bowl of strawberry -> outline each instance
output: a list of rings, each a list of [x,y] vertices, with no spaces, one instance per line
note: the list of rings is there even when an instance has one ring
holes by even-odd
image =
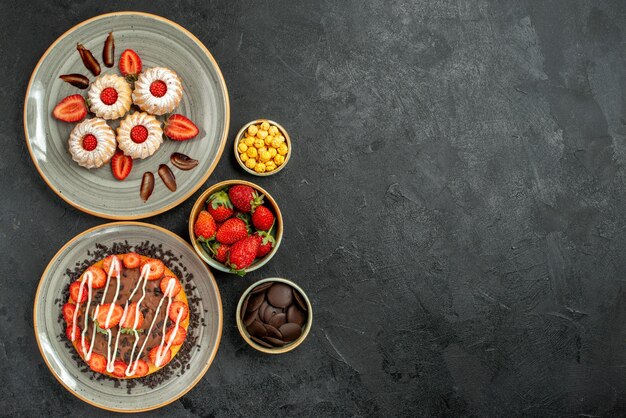
[[[283,219],[277,203],[268,192],[257,185],[243,180],[228,180],[217,184],[206,190],[198,199],[192,209],[189,220],[189,235],[195,251],[205,262],[215,269],[240,275],[258,269],[267,263],[277,251],[281,241],[283,232]]]

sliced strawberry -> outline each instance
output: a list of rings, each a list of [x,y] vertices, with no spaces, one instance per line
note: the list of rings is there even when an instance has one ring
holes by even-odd
[[[141,258],[138,254],[134,253],[128,253],[126,254],[125,254],[123,259],[123,263],[126,268],[136,268],[140,266],[141,262]]]
[[[122,261],[119,256],[113,255],[108,255],[103,261],[103,263],[102,268],[106,275],[108,275],[110,271],[111,271],[111,278],[112,277],[119,277],[120,272],[121,274]],[[117,268],[112,271],[111,270],[111,264],[112,266],[113,259],[116,259],[118,263]]]
[[[87,353],[88,353],[91,347],[88,338],[84,338],[84,346],[82,343],[82,337],[79,335],[77,343],[78,347],[78,351],[82,358],[83,357],[84,357],[86,352]]]
[[[180,141],[188,140],[198,135],[199,130],[195,124],[191,120],[180,114],[172,114],[165,123],[164,134],[173,140]]]
[[[185,341],[187,333],[185,329],[181,326],[177,327],[173,326],[169,328],[167,333],[165,339],[166,344],[168,344],[173,333],[175,333],[174,339],[171,344],[172,345],[181,345]]]
[[[142,62],[139,56],[133,49],[127,49],[122,52],[119,63],[119,67],[120,71],[127,79],[136,80],[138,75],[142,69]]]
[[[99,267],[94,266],[90,266],[85,272],[91,272],[92,276],[92,289],[98,289],[102,288],[106,285],[107,275],[103,269]]]
[[[114,363],[114,369],[112,373],[113,376],[121,378],[125,377],[125,375],[126,369],[128,365],[124,362],[120,360],[115,360]]]
[[[133,329],[131,328],[139,329],[143,324],[144,320],[144,316],[140,309],[138,312],[138,318],[136,327],[134,326],[137,312],[137,303],[130,303],[126,308],[126,315],[124,321],[121,325],[122,328],[128,328]]]
[[[124,155],[121,151],[117,151],[111,160],[111,167],[113,175],[116,179],[120,180],[124,180],[130,173],[132,169],[133,163],[131,156]]]
[[[148,280],[155,280],[160,279],[163,275],[165,271],[165,266],[161,260],[155,259],[148,259],[141,264],[142,268],[147,264],[150,266],[150,270],[148,274]]]
[[[188,305],[181,301],[175,301],[171,304],[168,315],[170,319],[175,322],[177,321],[179,313],[182,309],[182,315],[180,319],[181,322],[187,318],[189,310]]]
[[[150,361],[157,367],[161,367],[169,362],[171,358],[171,349],[167,349],[165,353],[165,347],[161,346],[157,346],[150,350],[149,355]],[[160,347],[162,347],[161,358],[157,359],[158,351]]]
[[[71,284],[69,290],[71,299],[76,303],[83,303],[87,301],[88,297],[88,288],[87,283],[82,283],[79,279]],[[82,286],[82,293],[79,298],[80,290]]]
[[[120,321],[123,314],[123,309],[120,305],[114,304],[104,304],[99,307],[98,313],[96,318],[98,322],[98,326],[103,329],[109,329],[115,327]],[[110,318],[107,324],[107,318],[111,310]]]
[[[97,353],[92,353],[89,362],[88,362],[91,369],[92,370],[99,373],[104,373],[106,370],[107,363],[107,359],[102,355]]]
[[[79,94],[74,94],[65,98],[54,107],[53,116],[57,119],[66,122],[76,122],[82,120],[87,114],[87,107],[84,98]]]
[[[142,377],[148,374],[149,370],[149,366],[147,362],[141,359],[138,359],[138,360],[134,362],[132,368],[131,366],[130,372],[132,377]]]
[[[70,324],[74,322],[74,314],[76,310],[76,305],[73,303],[68,302],[63,305],[62,310],[63,317],[67,324]]]
[[[81,330],[75,323],[72,327],[72,325],[68,325],[66,328],[66,335],[69,340],[73,342],[80,338],[81,338]],[[73,327],[74,329],[74,334],[72,339],[72,337]]]
[[[160,287],[161,291],[165,296],[169,296],[174,297],[180,292],[182,288],[180,283],[177,278],[169,276],[165,276],[161,281],[160,283]],[[173,279],[174,283],[173,288],[169,293],[166,294],[166,291],[169,284]]]

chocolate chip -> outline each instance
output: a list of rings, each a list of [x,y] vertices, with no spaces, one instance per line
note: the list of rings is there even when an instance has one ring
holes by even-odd
[[[295,341],[302,333],[302,328],[298,325],[294,323],[286,323],[279,328],[279,330],[282,335],[285,342]]]
[[[304,300],[297,290],[296,289],[292,289],[295,300],[302,310],[306,312],[308,309],[306,304]]]
[[[270,325],[276,328],[279,328],[287,322],[286,316],[284,313],[280,313],[275,315],[270,319],[269,324]]]
[[[298,308],[296,304],[292,304],[287,310],[287,322],[291,323],[295,323],[301,327],[304,323],[306,319],[305,314]]]
[[[284,313],[282,308],[276,308],[275,306],[269,305],[268,306],[263,313],[263,317],[262,318],[264,323],[269,323],[272,317],[276,315],[277,314]]]
[[[261,284],[254,288],[251,292],[253,294],[261,292],[272,286],[275,283],[271,282],[266,282],[262,284]]]
[[[265,337],[264,340],[265,340],[271,344],[276,347],[281,347],[285,345],[285,341],[283,341],[283,340],[271,337]]]
[[[259,293],[250,297],[250,298],[247,305],[247,311],[249,312],[257,310],[261,306],[264,301],[265,297],[265,293]]]
[[[284,283],[274,283],[267,291],[267,300],[274,306],[283,308],[288,307],[292,303],[293,297],[292,288]]]
[[[267,324],[263,325],[265,326],[267,332],[267,336],[270,337],[277,338],[282,340],[283,337],[279,330],[271,325]]]
[[[254,336],[261,338],[267,335],[267,331],[265,327],[260,321],[256,320],[255,320],[248,326],[247,327],[249,333]]]
[[[262,346],[269,348],[273,348],[273,346],[266,342],[262,340],[251,335],[250,337],[253,341]]]

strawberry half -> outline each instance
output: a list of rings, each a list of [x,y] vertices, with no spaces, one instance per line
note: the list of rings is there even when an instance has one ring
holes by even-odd
[[[99,373],[103,373],[106,371],[107,361],[107,360],[103,355],[95,353],[92,353],[90,359],[88,363],[91,369],[92,370]]]
[[[182,322],[187,318],[189,311],[188,305],[181,301],[174,301],[171,305],[168,314],[169,318],[175,323],[181,310],[182,310],[180,321]]]
[[[132,169],[133,164],[132,157],[124,155],[121,151],[117,151],[111,160],[111,166],[112,172],[114,177],[120,181],[125,179],[130,173]]]
[[[62,310],[63,317],[67,324],[72,324],[74,320],[74,314],[76,309],[76,305],[74,303],[68,302],[63,305]]]
[[[144,360],[140,359],[134,362],[130,370],[131,376],[136,377],[142,377],[148,374],[149,370],[149,365]]]
[[[179,326],[176,328],[175,326],[171,326],[168,331],[165,338],[166,343],[169,343],[170,339],[171,338],[173,333],[175,333],[175,335],[171,345],[181,345],[184,341],[186,337],[187,333],[185,329],[183,327]]]
[[[149,353],[150,360],[156,367],[160,367],[166,364],[170,361],[171,357],[171,349],[168,348],[166,352],[164,346],[157,346],[152,349]],[[157,354],[161,354],[159,359]],[[159,349],[161,349],[160,353],[159,353]]]
[[[84,98],[79,94],[74,94],[65,98],[54,107],[53,116],[57,119],[66,122],[77,122],[83,119],[87,114],[87,107]]]
[[[191,120],[180,114],[172,114],[165,123],[165,126],[163,132],[171,139],[177,141],[182,141],[191,139],[198,135],[199,130],[195,124]]]
[[[131,81],[135,81],[142,69],[142,62],[139,56],[133,49],[127,49],[122,52],[119,63],[119,68],[121,73],[125,76],[127,80]]]
[[[113,376],[121,378],[125,377],[125,372],[127,367],[126,363],[120,360],[115,360],[114,363],[114,369],[112,373]]]
[[[141,263],[141,259],[139,255],[135,253],[128,253],[124,255],[123,261],[124,267],[129,268],[135,268],[139,267]]]

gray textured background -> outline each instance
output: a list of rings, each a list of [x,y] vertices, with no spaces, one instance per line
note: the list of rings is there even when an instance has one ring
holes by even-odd
[[[277,198],[287,222],[282,250],[266,267],[242,279],[217,273],[226,312],[223,340],[215,362],[201,383],[183,399],[155,413],[173,416],[373,415],[490,416],[519,415],[626,415],[625,176],[626,4],[623,0],[586,2],[452,1],[231,2],[227,1],[38,2],[3,1],[0,7],[0,142],[1,255],[0,277],[0,415],[105,415],[76,399],[58,384],[40,358],[32,331],[32,303],[38,279],[52,254],[73,235],[104,221],[75,211],[48,189],[31,162],[22,133],[22,99],[31,72],[42,53],[65,30],[87,18],[108,11],[134,9],[162,15],[188,28],[208,46],[221,66],[229,88],[232,108],[231,138],[243,123],[264,115],[285,124],[295,141],[292,161],[280,175],[257,181]],[[288,355],[267,358],[249,349],[238,335],[232,313],[240,293],[254,280],[275,275],[292,278],[307,290],[316,311],[316,323],[306,343]],[[193,198],[166,214],[147,220],[184,235]],[[230,178],[254,179],[237,168],[230,145],[208,184]]]

